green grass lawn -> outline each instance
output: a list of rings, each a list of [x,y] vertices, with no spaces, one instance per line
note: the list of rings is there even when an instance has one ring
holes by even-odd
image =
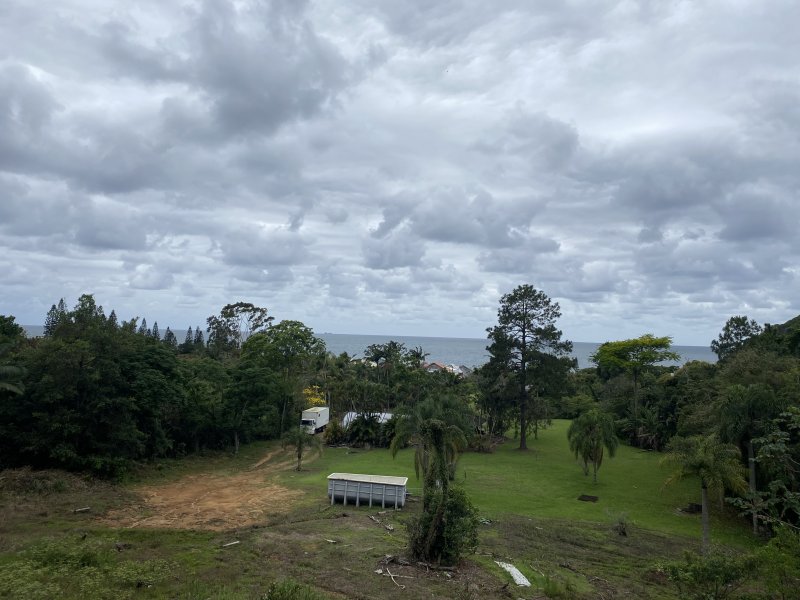
[[[24,477],[38,483],[45,477],[64,484],[41,489],[0,490],[0,598],[171,598],[233,600],[261,598],[270,584],[287,578],[304,583],[333,598],[456,598],[460,600],[506,598],[508,577],[494,560],[513,562],[534,584],[533,588],[513,590],[513,597],[538,599],[553,581],[562,587],[562,598],[632,597],[666,600],[677,596],[658,565],[679,558],[684,548],[699,548],[700,516],[677,514],[676,508],[698,500],[699,484],[689,480],[664,489],[667,471],[659,466],[661,455],[624,446],[601,467],[597,486],[582,471],[567,448],[566,421],[557,421],[520,453],[517,440],[509,440],[491,454],[465,453],[459,462],[457,476],[488,523],[481,525],[479,551],[461,564],[457,576],[411,567],[392,567],[392,572],[406,576],[401,586],[374,571],[386,554],[403,554],[406,544],[406,524],[420,508],[416,501],[400,512],[328,504],[326,476],[333,471],[408,476],[411,493],[418,495],[420,485],[413,473],[413,449],[402,450],[394,460],[388,450],[325,449],[321,457],[306,460],[300,473],[288,466],[290,451],[275,453],[277,442],[261,442],[244,446],[236,458],[225,452],[161,462],[142,469],[121,486],[56,472],[50,475],[32,473]],[[263,471],[265,483],[278,483],[307,492],[286,511],[246,528],[221,532],[114,528],[95,520],[109,508],[135,502],[138,486],[174,482],[188,475],[233,475],[246,471],[269,453],[280,468]],[[711,535],[716,543],[749,548],[758,543],[749,536],[747,523],[715,509]],[[629,536],[621,536],[610,528],[622,512],[628,516]],[[600,497],[596,504],[576,500],[581,493]],[[92,505],[91,513],[75,513],[75,507]],[[242,543],[229,547],[222,546],[234,538]],[[377,514],[382,523],[368,519]]]
[[[662,454],[621,446],[613,459],[606,457],[598,475],[598,484],[593,484],[591,476],[585,477],[580,466],[569,451],[566,434],[569,421],[556,420],[551,427],[540,432],[538,440],[530,439],[528,452],[517,451],[518,440],[509,440],[492,454],[466,453],[460,458],[456,480],[463,482],[475,505],[489,518],[512,514],[540,518],[549,518],[609,524],[623,512],[634,526],[661,532],[700,539],[700,515],[679,514],[675,509],[700,500],[699,481],[688,480],[664,487],[669,471],[659,465]],[[306,465],[303,472],[283,475],[284,483],[306,489],[313,499],[324,497],[327,475],[332,472],[344,472],[408,476],[410,492],[418,494],[420,485],[414,476],[412,449],[401,451],[394,460],[388,450],[355,451],[342,448],[325,449],[323,456]],[[720,513],[718,507],[712,507],[712,539],[719,543],[749,546],[754,544],[745,522],[731,518],[730,509]],[[577,501],[581,494],[599,496],[597,503]]]

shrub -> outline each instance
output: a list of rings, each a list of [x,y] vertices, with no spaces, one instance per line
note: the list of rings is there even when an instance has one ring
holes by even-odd
[[[675,584],[678,589],[680,597],[695,600],[718,600],[729,598],[745,581],[753,576],[756,566],[755,558],[751,555],[735,556],[719,552],[715,552],[705,556],[686,551],[683,561],[669,563],[663,566],[669,580]]]
[[[356,416],[350,423],[347,429],[347,440],[351,445],[359,447],[372,446],[379,446],[380,438],[381,425],[376,415],[363,413]]]
[[[343,427],[336,421],[330,421],[324,432],[324,440],[325,444],[334,446],[345,443],[346,433]]]
[[[462,487],[457,485],[452,485],[447,489],[445,498],[440,494],[436,500],[430,503],[430,509],[409,521],[409,551],[414,557],[433,562],[447,564],[456,564],[464,554],[475,551],[478,543],[478,519],[477,510]]]

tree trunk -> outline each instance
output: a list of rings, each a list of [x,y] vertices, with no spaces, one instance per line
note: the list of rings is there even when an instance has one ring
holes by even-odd
[[[747,443],[748,462],[749,474],[749,489],[754,499],[757,488],[756,483],[756,468],[753,443],[751,438]],[[759,530],[758,521],[758,517],[755,510],[752,515],[753,534],[757,535]]]
[[[234,455],[237,456],[239,451],[240,443],[239,437],[238,430],[234,430]]]
[[[597,476],[598,466],[597,461],[593,462],[593,482],[596,486],[597,482]]]
[[[521,363],[521,387],[520,410],[520,450],[527,450],[527,418],[528,398],[526,364],[524,360]]]
[[[701,515],[702,531],[702,552],[705,556],[709,553],[710,545],[710,528],[709,513],[708,492],[706,484],[702,482],[701,487],[702,494],[701,497],[701,503],[702,511]]]

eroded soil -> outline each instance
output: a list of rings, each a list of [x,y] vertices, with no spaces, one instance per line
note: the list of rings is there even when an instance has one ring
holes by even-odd
[[[288,489],[274,482],[278,473],[291,467],[294,461],[287,454],[275,449],[245,471],[234,473],[204,473],[185,476],[173,482],[135,487],[132,491],[138,496],[139,500],[120,508],[111,511],[99,520],[112,527],[174,529],[190,529],[220,531],[241,528],[264,522],[269,516],[284,513],[290,510],[296,500],[304,494],[300,491]]]

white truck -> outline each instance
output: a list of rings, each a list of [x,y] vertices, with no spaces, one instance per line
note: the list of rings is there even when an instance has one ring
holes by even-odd
[[[301,424],[309,433],[314,434],[323,431],[329,422],[329,407],[313,407],[303,411],[301,417]]]

